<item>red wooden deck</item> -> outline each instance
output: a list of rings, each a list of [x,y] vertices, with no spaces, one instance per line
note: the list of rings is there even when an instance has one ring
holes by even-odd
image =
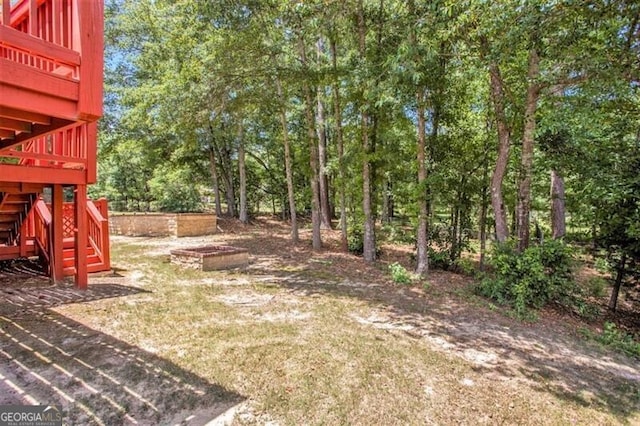
[[[78,287],[86,287],[88,270],[109,269],[108,229],[105,224],[106,205],[101,204],[103,212],[86,198],[86,186],[96,181],[97,120],[102,116],[103,54],[103,0],[3,0],[0,14],[0,260],[21,256],[38,255],[47,264],[54,280],[73,272]],[[64,205],[64,187],[73,187],[75,201],[70,205]],[[39,199],[45,188],[50,188],[53,203],[48,207]],[[63,229],[70,217],[74,219],[72,229]]]

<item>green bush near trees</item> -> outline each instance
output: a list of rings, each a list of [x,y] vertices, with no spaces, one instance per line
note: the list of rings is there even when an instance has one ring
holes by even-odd
[[[396,262],[391,264],[390,264],[388,268],[392,278],[393,282],[400,284],[410,285],[413,281],[413,277],[411,273],[405,268],[401,265]]]
[[[496,245],[489,262],[494,271],[493,275],[484,279],[477,287],[478,292],[482,295],[493,299],[502,304],[508,304],[512,306],[517,316],[522,318],[529,317],[531,309],[539,309],[549,302],[554,301],[565,303],[578,292],[572,278],[572,266],[573,260],[571,248],[560,240],[549,240],[539,245],[529,247],[522,252],[516,252],[514,242]]]
[[[640,341],[636,340],[633,335],[627,333],[620,329],[612,322],[605,322],[602,333],[594,338],[604,346],[608,346],[632,356],[640,358]]]

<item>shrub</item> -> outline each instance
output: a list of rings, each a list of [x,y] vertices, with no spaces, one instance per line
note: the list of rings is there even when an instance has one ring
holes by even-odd
[[[349,252],[353,254],[362,255],[364,250],[364,219],[360,218],[350,218],[348,221],[347,246]],[[380,251],[377,245],[378,242],[376,241],[376,256],[380,256]]]
[[[626,333],[618,328],[613,322],[605,322],[602,334],[596,337],[596,340],[605,345],[608,346],[632,356],[639,357],[640,359],[640,342],[635,340],[633,335]]]
[[[388,268],[392,279],[395,283],[399,284],[403,284],[407,285],[412,283],[413,279],[412,274],[408,271],[403,266],[396,262],[391,264],[390,264]]]
[[[388,241],[394,243],[416,245],[416,234],[410,229],[405,229],[401,224],[393,223],[383,225],[381,232],[382,236]]]
[[[599,257],[595,259],[594,263],[594,267],[598,272],[603,273],[610,273],[612,269],[608,259],[601,257]]]
[[[478,293],[502,303],[511,304],[520,318],[527,317],[531,308],[540,308],[550,301],[565,301],[577,290],[573,284],[571,269],[572,257],[570,249],[563,242],[556,240],[549,240],[540,245],[530,247],[520,254],[515,250],[512,242],[496,245],[490,259],[490,263],[495,271],[493,276],[485,279],[478,285]]]
[[[470,259],[464,258],[459,258],[454,262],[454,266],[457,272],[469,276],[474,276],[476,271],[474,263]]]
[[[447,270],[451,267],[451,263],[450,256],[449,252],[445,250],[437,251],[429,247],[428,252],[429,260],[429,264],[430,268],[443,270]]]
[[[362,221],[349,219],[348,224],[347,243],[349,252],[358,255],[362,255],[364,248],[364,233]]]
[[[599,298],[605,296],[607,284],[607,280],[601,277],[592,277],[587,281],[586,285],[588,293],[591,296]]]

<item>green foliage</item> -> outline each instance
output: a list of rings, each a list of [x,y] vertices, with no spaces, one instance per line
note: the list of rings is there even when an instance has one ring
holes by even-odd
[[[361,220],[350,219],[348,222],[348,237],[347,235],[348,250],[349,252],[358,255],[362,255],[364,248],[364,233],[363,224]]]
[[[599,316],[600,312],[598,306],[587,302],[581,299],[576,298],[573,302],[574,308],[577,313],[580,317],[584,318],[590,321],[595,320]]]
[[[493,299],[501,303],[512,305],[517,316],[523,318],[529,315],[529,310],[539,308],[551,301],[566,302],[576,291],[571,272],[572,254],[570,248],[560,240],[548,240],[541,245],[530,247],[520,254],[515,250],[513,242],[496,245],[490,258],[490,264],[494,270],[494,276],[486,278],[480,283],[477,290],[480,294]]]
[[[454,262],[453,266],[456,271],[468,276],[474,276],[476,272],[475,266],[472,260],[465,258],[459,258]]]
[[[390,264],[388,268],[392,279],[394,283],[401,284],[409,285],[413,282],[413,278],[411,273],[405,268],[401,265],[396,262],[391,264]]]
[[[599,277],[590,277],[586,283],[586,289],[589,295],[598,298],[604,297],[606,293],[606,289],[608,284],[606,279]]]
[[[416,245],[416,234],[414,230],[409,228],[405,227],[398,223],[390,223],[388,224],[384,224],[382,228],[382,236],[388,241],[392,243]]]
[[[632,356],[640,358],[640,342],[634,336],[619,329],[614,323],[607,321],[604,325],[602,333],[595,337],[597,341],[606,346],[608,346]]]
[[[452,264],[449,252],[444,250],[436,250],[430,247],[429,246],[428,252],[429,260],[429,264],[430,268],[442,270],[449,270]]]
[[[149,183],[151,193],[157,202],[159,211],[172,212],[190,212],[201,211],[202,207],[198,190],[193,184],[193,179],[188,171],[181,169],[168,171],[163,169],[158,169],[155,175]]]
[[[613,270],[608,259],[603,257],[599,257],[595,259],[594,263],[594,267],[598,272],[603,273],[609,273]]]

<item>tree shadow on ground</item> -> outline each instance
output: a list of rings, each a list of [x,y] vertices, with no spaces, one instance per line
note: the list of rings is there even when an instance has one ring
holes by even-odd
[[[139,288],[107,283],[91,285],[87,291],[79,291],[70,286],[26,287],[1,288],[0,293],[0,404],[51,404],[62,405],[67,424],[185,424],[194,425],[205,424],[244,400],[242,396],[219,385],[211,383],[169,361],[64,316],[51,308],[68,303],[80,303],[111,297],[124,297],[142,292]]]
[[[264,281],[268,280],[299,296],[326,295],[339,298],[354,298],[368,303],[375,313],[365,318],[353,316],[353,320],[363,324],[429,341],[435,349],[455,354],[469,361],[476,370],[497,380],[513,379],[520,380],[538,391],[551,393],[562,399],[609,412],[625,422],[640,410],[640,373],[637,360],[607,350],[580,338],[561,325],[548,320],[532,323],[521,322],[492,311],[483,300],[477,299],[470,290],[471,281],[453,274],[439,273],[439,286],[426,292],[412,288],[396,286],[380,279],[380,270],[353,257],[343,262],[344,255],[327,251],[315,253],[305,248],[295,247],[289,252],[274,252],[274,247],[292,247],[285,236],[269,235],[270,243],[255,241],[255,236],[235,237],[233,244],[249,248],[255,257],[246,272]],[[326,268],[319,267],[313,262],[326,263]],[[458,281],[452,285],[455,289],[448,288],[448,282]]]

